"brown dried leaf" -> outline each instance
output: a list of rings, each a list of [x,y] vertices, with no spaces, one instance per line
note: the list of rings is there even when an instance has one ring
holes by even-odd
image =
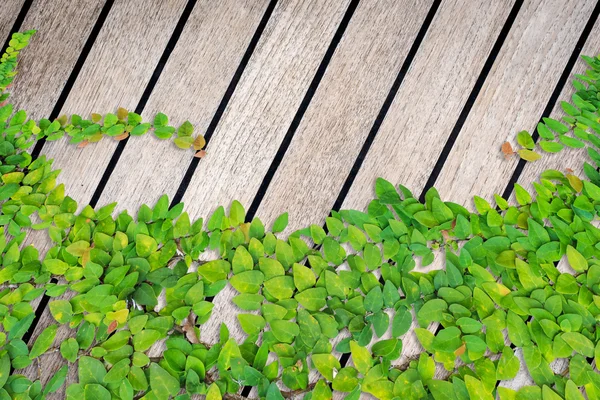
[[[117,329],[118,323],[116,320],[113,320],[109,325],[106,332],[111,333]]]
[[[201,158],[205,157],[206,153],[206,151],[205,150],[201,150],[196,153],[195,153],[194,157],[197,158]]]
[[[571,170],[573,169],[567,167],[566,170],[567,172],[572,174],[574,171],[575,170]]]
[[[116,141],[120,141],[125,139],[130,136],[128,132],[125,132],[119,135],[113,137]]]
[[[80,142],[77,147],[79,148],[83,148],[87,146],[90,143],[87,141],[82,141],[84,142]]]
[[[204,137],[204,136],[199,134],[195,139],[193,143],[194,150],[196,151],[200,150],[206,145],[206,141]]]
[[[195,323],[194,319],[191,314],[184,320],[183,326],[182,324],[182,329],[186,336],[189,342],[193,344],[200,343],[200,341],[196,333],[195,327]]]
[[[464,342],[456,351],[455,349],[454,355],[458,357],[465,353],[466,349],[466,345]]]
[[[501,147],[502,153],[503,153],[505,158],[507,159],[514,154],[514,151],[511,144],[508,142],[504,142]]]

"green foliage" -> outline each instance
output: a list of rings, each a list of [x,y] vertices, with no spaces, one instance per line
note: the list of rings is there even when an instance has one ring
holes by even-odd
[[[114,204],[95,210],[88,206],[78,213],[77,204],[56,181],[58,173],[44,156],[35,160],[25,151],[38,139],[55,140],[67,134],[73,143],[91,143],[108,136],[119,139],[152,131],[161,139],[173,138],[177,147],[200,149],[206,144],[201,136],[193,137],[193,126],[187,122],[176,130],[161,113],[150,124],[121,108],[114,114],[32,121],[8,104],[0,109],[1,138],[0,143],[0,280],[4,287],[0,294],[0,395],[4,398],[42,398],[63,386],[69,369],[77,368],[78,380],[67,388],[67,398],[100,399],[186,399],[197,393],[211,399],[230,398],[244,386],[254,386],[262,399],[281,399],[304,393],[306,399],[328,399],[336,389],[355,399],[365,392],[382,399],[427,398],[581,398],[580,389],[593,399],[600,390],[600,378],[585,358],[600,357],[600,334],[596,327],[600,312],[600,230],[592,223],[600,212],[600,174],[588,163],[586,169],[587,180],[555,171],[544,171],[532,194],[515,184],[516,206],[496,195],[497,210],[484,198],[475,197],[476,214],[456,204],[442,201],[434,188],[421,204],[407,189],[378,178],[368,212],[349,210],[334,212],[326,220],[327,231],[316,225],[282,236],[288,225],[287,212],[276,219],[269,233],[258,218],[248,223],[243,205],[234,200],[228,212],[220,206],[210,218],[192,222],[181,204],[171,208],[165,195],[152,207],[142,204],[135,219],[126,212],[113,216]],[[600,60],[585,58],[594,69],[582,76],[572,105],[564,102],[565,123],[548,118],[538,126],[542,149],[560,150],[560,146],[578,147],[588,142],[597,147],[598,103],[595,82]],[[232,302],[242,310],[236,318],[246,337],[238,343],[222,324],[218,343],[202,343],[202,328],[212,316],[212,298],[229,284],[238,294]],[[33,33],[16,34],[0,66],[0,89],[4,90],[12,78],[18,53]],[[56,323],[44,328],[30,344],[23,339],[34,322],[33,300],[49,296],[49,310]],[[55,352],[64,362],[44,386],[37,378],[24,376],[21,370]],[[525,365],[536,385],[522,388],[518,393],[497,386],[497,381],[514,378],[522,366],[513,349],[505,344],[505,335],[512,346],[522,349]],[[424,352],[404,365],[398,365],[404,338],[412,326]],[[24,244],[29,229],[45,230],[54,245],[42,259],[36,247]],[[523,131],[518,137],[523,158],[536,159],[534,137]],[[445,253],[446,269],[420,273],[417,261],[426,266],[434,262],[434,250]],[[569,358],[569,370],[555,375],[549,365],[557,358]],[[351,355],[352,365],[341,366],[332,343],[343,335],[335,350]],[[560,273],[554,264],[565,257],[576,274]],[[166,350],[157,357],[149,357],[151,346],[164,342]],[[207,251],[216,251],[220,257],[204,263],[197,260]],[[448,380],[434,379],[436,367],[448,370]],[[600,167],[600,155],[590,146],[587,154]],[[71,336],[58,344],[59,330],[67,330]],[[308,380],[311,369],[320,373],[316,383]],[[425,329],[439,323],[437,333]]]

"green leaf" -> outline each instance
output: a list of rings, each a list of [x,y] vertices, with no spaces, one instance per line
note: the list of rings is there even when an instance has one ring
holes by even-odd
[[[313,354],[311,357],[313,365],[328,381],[333,381],[334,377],[334,369],[337,370],[342,369],[339,361],[334,355],[330,354]]]
[[[166,399],[170,396],[174,396],[180,391],[180,385],[178,380],[171,375],[164,369],[155,363],[151,363],[149,369],[149,378],[150,386],[153,392],[159,399],[163,398]]]
[[[150,236],[143,234],[137,234],[135,238],[136,244],[136,251],[138,256],[144,258],[149,257],[153,253],[157,251],[158,245],[155,239]]]
[[[105,376],[106,375],[106,371],[102,363],[98,360],[94,358],[86,356],[82,356],[79,360],[78,365],[79,383],[84,385],[97,383],[98,384],[102,384]]]
[[[254,335],[258,333],[265,328],[266,324],[265,320],[262,316],[258,315],[250,314],[238,314],[237,317],[242,328],[248,335]]]
[[[240,293],[251,293],[253,294],[258,293],[264,280],[264,275],[261,271],[255,270],[250,271],[245,271],[238,274],[232,276],[230,282],[233,287]]]
[[[361,346],[355,341],[350,341],[350,348],[351,352],[352,360],[357,369],[361,374],[366,375],[368,371],[372,366],[373,360],[369,351],[365,348]]]
[[[527,131],[523,130],[524,131],[520,131],[517,135],[517,140],[520,145],[530,150],[531,150],[535,147],[535,143],[532,137]]]
[[[58,327],[58,325],[50,325],[42,331],[34,343],[32,347],[29,355],[30,359],[34,359],[47,351],[51,346],[55,338]]]
[[[231,267],[230,263],[224,260],[214,260],[206,263],[198,267],[198,274],[209,282],[212,283],[218,281],[227,279],[227,277],[230,271]]]
[[[320,287],[318,288],[313,288],[307,289],[295,295],[295,299],[305,308],[310,311],[318,311],[326,305],[327,293],[326,289]]]
[[[594,357],[594,346],[593,342],[586,337],[580,333],[576,332],[566,332],[561,335],[563,340],[577,352],[581,354],[586,357]]]
[[[61,343],[60,348],[60,352],[63,357],[70,362],[73,363],[76,361],[79,349],[79,345],[74,338],[69,338]]]
[[[284,231],[288,224],[288,213],[284,212],[276,218],[273,224],[272,232],[274,233],[278,233]]]
[[[461,334],[460,330],[455,327],[448,327],[438,332],[433,341],[432,345],[434,350],[444,352],[453,352],[457,349],[462,345]]]
[[[316,283],[316,279],[315,275],[311,269],[304,266],[300,264],[294,263],[293,266],[293,275],[294,283],[297,289],[301,292],[309,288],[313,287]]]
[[[391,183],[386,180],[381,178],[377,178],[375,186],[375,191],[377,196],[382,204],[398,204],[401,200],[399,195],[395,187]]]
[[[588,268],[588,263],[585,257],[578,251],[573,247],[571,245],[567,245],[566,252],[569,264],[576,272],[585,272]]]

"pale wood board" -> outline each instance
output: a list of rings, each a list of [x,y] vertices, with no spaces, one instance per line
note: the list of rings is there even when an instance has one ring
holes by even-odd
[[[583,171],[583,160],[589,160],[585,149],[573,149],[565,147],[563,151],[554,154],[539,151],[542,157],[539,161],[526,163],[524,168],[517,182],[532,194],[535,193],[532,183],[538,180],[540,175],[544,170],[551,169],[555,169],[568,174],[566,168],[573,169],[573,173],[583,179],[586,177]],[[565,114],[560,105],[561,101],[571,102],[571,97],[575,93],[575,89],[571,83],[574,78],[574,74],[583,74],[588,67],[586,63],[579,58],[574,67],[569,75],[569,79],[559,96],[558,101],[550,115],[552,118],[560,120]],[[594,57],[600,53],[600,21],[597,21],[579,55],[586,55]],[[512,203],[516,202],[513,194],[510,199]],[[530,133],[534,133],[534,127],[532,127]],[[513,157],[518,158],[518,154]]]
[[[160,0],[137,0],[133,1],[118,1],[114,4],[85,64],[62,110],[68,114],[77,113],[87,116],[91,110],[102,112],[114,111],[117,104],[133,109],[139,100],[148,81],[186,4],[186,0],[174,0],[167,3]],[[67,193],[80,202],[89,199],[80,183],[89,171],[88,164],[93,157],[92,148],[96,146],[114,149],[115,142],[106,140],[83,150],[71,145],[65,140],[46,143],[41,153],[56,160],[53,165],[62,170],[59,181],[65,183]],[[42,356],[42,379],[43,383],[66,362],[57,352]],[[52,245],[45,231],[33,231],[28,234],[27,242],[32,243],[44,254]],[[44,328],[56,322],[46,307],[34,331],[30,343],[34,341]],[[76,332],[61,324],[55,340],[57,346],[66,338],[74,336]],[[67,383],[52,397],[63,398],[67,384],[77,381],[77,368],[70,368]],[[37,377],[37,366],[35,362],[23,372],[26,376]],[[67,299],[73,295],[59,297]]]
[[[369,201],[374,198],[373,183],[378,176],[383,176],[393,181],[400,175],[410,183],[427,178],[417,174],[431,169],[450,132],[505,21],[511,9],[512,2],[497,2],[491,10],[487,1],[474,2],[454,1],[442,4],[417,55],[403,83],[343,204],[343,208],[365,209]],[[402,357],[393,364],[403,365],[423,351],[412,330],[404,336]],[[322,223],[328,207],[332,205],[338,192],[331,190],[311,222]],[[339,191],[342,184],[339,180],[332,185],[321,185],[316,192],[321,193],[329,186],[334,186]],[[460,28],[452,22],[460,12],[463,23]],[[322,161],[318,165],[333,161]],[[389,331],[383,338],[390,337]],[[413,321],[413,328],[419,326]]]
[[[443,199],[472,207],[471,199],[474,194],[491,200],[494,193],[502,194],[516,165],[516,159],[506,161],[499,150],[504,141],[514,142],[515,133],[523,129],[532,130],[537,123],[595,5],[595,1],[570,2],[568,7],[560,0],[537,0],[525,3],[511,31],[511,37],[506,43],[499,55],[470,114],[445,163],[435,185]]]
[[[65,112],[87,115],[91,112],[114,112],[118,105],[133,110],[137,105],[185,5],[185,0],[167,2],[160,1],[148,2],[133,2],[125,1],[115,4],[74,88],[64,107]],[[262,8],[250,16],[246,11],[240,14],[238,23],[248,28],[243,32],[239,32],[239,26],[230,27],[223,23],[231,18],[231,2],[221,7],[210,7],[205,3],[202,8],[198,3],[193,12],[196,16],[196,25],[202,25],[202,31],[192,24],[187,36],[189,45],[196,49],[220,53],[219,58],[206,61],[201,58],[196,61],[196,76],[206,78],[207,73],[204,69],[228,70],[233,68],[241,56],[243,43],[249,37],[261,14]],[[116,142],[105,140],[80,150],[64,141],[47,144],[44,150],[49,156],[57,158],[54,165],[63,170],[60,181],[66,184],[68,193],[83,205],[89,201],[116,146]],[[45,381],[65,362],[58,354],[44,356]],[[240,46],[228,52],[217,46],[220,37],[227,31],[231,38],[239,35]],[[31,343],[44,328],[55,322],[47,308],[42,315],[33,335]],[[66,384],[52,398],[63,398],[66,387],[77,380],[77,368],[71,368]],[[57,335],[56,344],[74,334],[72,330],[62,326]],[[36,364],[27,369],[29,374],[37,374]],[[46,248],[49,241],[45,237],[39,240]],[[203,89],[207,92],[215,85],[207,84]],[[132,32],[126,36],[122,33],[126,31]],[[174,71],[182,70],[180,65]],[[183,50],[189,53],[190,47]]]
[[[23,5],[24,1],[22,0],[7,0],[2,5],[2,11],[0,14],[0,46],[4,45],[4,40],[7,38],[14,23]]]
[[[348,1],[332,2],[292,0],[277,8],[228,108],[209,146],[208,155],[201,161],[183,200],[192,219],[209,215],[218,204],[226,204],[233,199],[232,194],[221,186],[230,183],[240,188],[243,181],[250,182],[252,175],[262,175],[268,168],[286,131],[285,127],[289,126],[348,6]],[[232,336],[239,340],[246,336],[239,326],[236,316],[241,311],[230,301],[238,293],[229,285],[212,300],[215,305],[211,319],[201,327],[202,340],[211,343],[218,341],[219,327],[222,322],[229,326]]]
[[[36,29],[37,31],[26,50],[20,54],[19,72],[11,88],[11,102],[18,108],[26,110],[29,116],[36,119],[48,118],[64,86],[99,15],[105,1],[99,0],[81,0],[75,8],[70,0],[59,0],[51,1],[35,0],[27,13],[20,30]]]
[[[196,5],[143,113],[146,118],[151,118],[158,112],[164,112],[176,126],[189,119],[199,133],[205,132],[235,72],[268,5],[268,0],[228,0],[220,2],[206,0]],[[132,138],[127,145],[99,201],[99,206],[114,201],[118,201],[118,210],[129,209],[133,211],[143,203],[154,204],[163,193],[173,196],[192,159],[193,153],[176,148],[171,141],[162,141],[151,135],[141,138]],[[101,176],[89,177],[97,183]],[[108,161],[109,154],[102,159]]]

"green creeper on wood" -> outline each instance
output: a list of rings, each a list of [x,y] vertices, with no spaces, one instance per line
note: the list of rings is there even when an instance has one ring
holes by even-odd
[[[516,184],[516,205],[496,196],[496,208],[480,197],[475,197],[476,214],[455,203],[442,201],[434,188],[428,191],[422,204],[405,188],[378,178],[367,212],[352,210],[332,211],[324,227],[313,225],[284,237],[288,214],[280,215],[269,232],[258,218],[247,222],[243,206],[234,200],[228,213],[220,206],[207,221],[191,221],[182,204],[171,207],[165,195],[152,208],[142,204],[135,218],[123,211],[114,217],[115,203],[96,210],[87,205],[77,214],[77,204],[56,181],[59,173],[43,155],[35,160],[25,151],[39,139],[55,140],[67,135],[73,143],[92,143],[106,136],[120,139],[153,131],[161,139],[173,138],[177,147],[201,149],[205,143],[188,122],[176,129],[159,113],[151,124],[142,122],[139,115],[120,109],[114,114],[32,121],[8,104],[0,108],[1,139],[0,144],[0,284],[0,398],[43,399],[65,385],[68,399],[187,399],[201,393],[208,399],[239,399],[243,386],[255,386],[259,397],[271,400],[298,397],[318,400],[331,398],[332,390],[344,392],[347,399],[357,399],[365,392],[382,399],[519,399],[580,399],[582,389],[590,400],[600,398],[600,376],[590,363],[600,358],[600,230],[593,224],[600,211],[600,157],[594,148],[600,148],[597,82],[600,59],[586,58],[592,69],[577,82],[573,104],[562,104],[568,115],[562,122],[547,118],[538,128],[542,149],[587,145],[592,164],[585,162],[586,179],[552,170],[543,172],[533,194]],[[213,297],[229,284],[239,293],[233,300],[245,339],[237,342],[222,324],[218,343],[203,342],[203,324],[212,317]],[[17,55],[31,37],[32,31],[15,35],[0,65],[0,89],[5,90],[15,73]],[[35,320],[33,301],[49,296],[49,309],[55,321],[28,344],[23,339]],[[23,376],[24,368],[58,352],[64,363],[44,385],[37,376]],[[521,366],[519,352],[535,384],[516,391],[497,386],[499,380],[514,379]],[[30,229],[45,230],[54,246],[42,257],[33,245],[23,245]],[[400,361],[405,335],[416,335],[424,350],[416,359]],[[520,133],[517,141],[532,153],[536,143],[529,134]],[[437,258],[445,257],[445,269],[420,272]],[[148,356],[150,347],[162,341],[167,349],[157,357]],[[551,369],[552,361],[568,358],[568,369],[556,372]],[[565,256],[575,274],[559,271],[555,264]],[[351,354],[352,364],[342,366],[334,351]],[[218,258],[200,263],[199,256],[208,251],[218,251]],[[57,330],[68,326],[71,336],[58,344]],[[66,382],[68,369],[77,369],[78,382]],[[436,379],[436,370],[446,370],[447,380]],[[317,370],[318,380],[311,381],[311,370]],[[427,330],[439,322],[440,330]],[[417,327],[411,331],[414,312]]]

